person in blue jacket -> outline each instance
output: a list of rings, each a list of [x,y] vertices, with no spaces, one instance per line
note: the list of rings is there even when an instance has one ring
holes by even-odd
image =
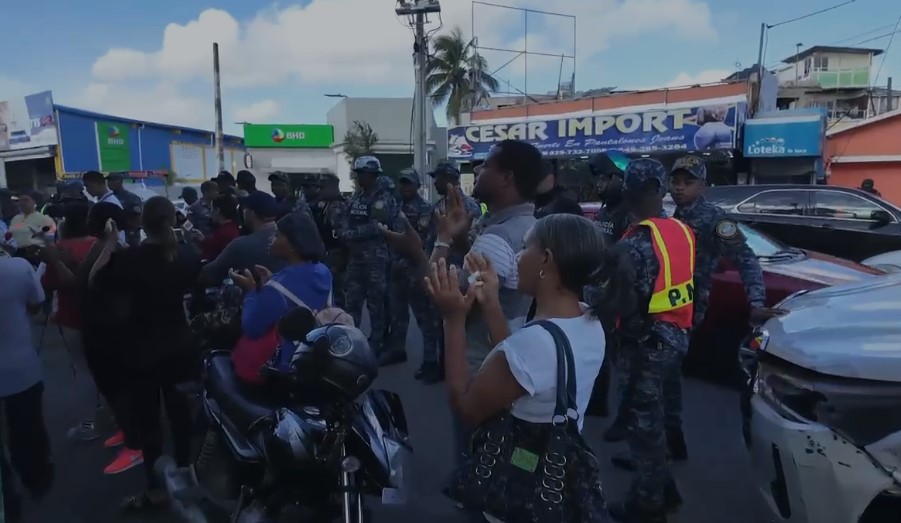
[[[270,246],[270,255],[288,261],[287,266],[274,274],[264,267],[257,265],[255,269],[259,284],[248,269],[239,274],[233,271],[229,274],[237,285],[245,290],[241,325],[243,334],[252,339],[258,339],[269,333],[286,313],[298,305],[278,287],[283,287],[314,311],[326,308],[332,288],[332,275],[324,263],[325,249],[316,226],[311,217],[302,213],[291,213],[277,221],[277,233]]]

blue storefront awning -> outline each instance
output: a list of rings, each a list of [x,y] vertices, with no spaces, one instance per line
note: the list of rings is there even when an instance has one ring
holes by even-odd
[[[743,149],[745,157],[813,157],[822,155],[825,132],[825,118],[818,114],[806,114],[804,115],[760,118],[747,120],[744,125]]]

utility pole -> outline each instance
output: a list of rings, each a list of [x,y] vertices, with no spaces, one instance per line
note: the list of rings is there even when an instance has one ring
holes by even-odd
[[[430,125],[429,112],[431,108],[429,102],[429,94],[426,87],[429,46],[425,29],[428,13],[440,13],[441,9],[438,0],[398,0],[395,11],[397,15],[409,17],[414,31],[414,64],[415,78],[413,138],[414,167],[423,178],[429,170],[428,143]],[[429,184],[423,184],[423,189],[427,194],[431,191]]]
[[[220,76],[220,67],[218,43],[213,43],[214,90],[215,110],[215,117],[216,121],[215,132],[215,145],[217,154],[218,166],[218,172],[225,171],[222,112]]]

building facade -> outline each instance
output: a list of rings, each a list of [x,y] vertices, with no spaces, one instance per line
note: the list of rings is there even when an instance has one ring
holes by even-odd
[[[761,112],[745,122],[743,137],[743,155],[749,160],[750,174],[749,183],[816,183],[823,182],[825,178],[822,156],[826,125],[826,110],[814,108],[767,112]]]
[[[872,179],[884,198],[897,205],[901,205],[901,110],[896,110],[858,123],[858,125],[828,131],[824,155],[828,174],[828,183],[848,187],[860,187],[862,180]]]

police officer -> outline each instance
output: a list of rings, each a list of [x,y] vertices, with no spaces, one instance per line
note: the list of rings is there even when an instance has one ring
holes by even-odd
[[[422,276],[408,257],[398,255],[392,261],[391,281],[392,289],[389,295],[389,301],[391,313],[391,326],[387,346],[393,350],[402,349],[405,345],[411,307],[423,339],[423,362],[414,377],[428,384],[440,382],[443,378],[443,366],[439,360],[438,347],[439,340],[438,315],[422,283]],[[399,175],[400,210],[422,240],[423,246],[434,235],[437,225],[437,215],[434,207],[418,193],[421,183],[419,174],[413,169],[406,169]],[[392,356],[390,362],[406,360],[406,354],[392,352],[385,356]],[[398,227],[398,231],[404,230]]]
[[[328,173],[321,175],[319,197],[311,209],[313,218],[318,228],[327,252],[327,264],[333,276],[333,297],[336,306],[343,309],[346,305],[346,286],[348,255],[346,247],[339,237],[339,232],[347,201],[341,194],[339,188],[339,180],[336,175]]]
[[[605,152],[592,156],[588,166],[596,181],[596,188],[598,196],[604,205],[595,217],[596,221],[600,226],[609,245],[619,240],[625,231],[633,222],[628,207],[624,201],[622,192],[623,182],[623,171],[613,163]]]
[[[440,196],[439,200],[436,203],[436,208],[440,214],[444,214],[447,200],[447,191],[448,185],[453,186],[463,197],[463,203],[465,209],[474,223],[482,216],[482,210],[478,203],[471,197],[463,193],[460,187],[460,182],[461,174],[459,170],[453,163],[447,162],[441,162],[429,174],[433,179],[433,184],[436,191]],[[446,262],[462,267],[466,252],[452,249]],[[428,244],[429,251],[433,245],[436,238],[433,235]]]
[[[201,196],[198,200],[195,193],[193,202],[189,201],[191,195],[186,192],[190,189],[192,192],[194,188],[185,187],[182,192],[182,197],[188,204],[187,220],[191,222],[195,229],[205,235],[211,234],[213,227],[212,214],[213,202],[219,195],[219,187],[214,181],[205,181],[200,185]]]
[[[388,315],[386,308],[386,297],[388,289],[387,276],[389,267],[390,251],[383,235],[381,226],[393,227],[397,222],[399,213],[394,195],[380,186],[379,177],[383,172],[379,160],[372,156],[362,156],[355,160],[352,170],[360,189],[352,196],[345,209],[340,230],[340,238],[347,246],[349,254],[348,273],[346,292],[346,309],[353,317],[357,325],[361,325],[363,302],[366,302],[371,324],[370,343],[375,354],[381,357],[384,350],[384,338],[387,328]]]
[[[623,183],[624,197],[638,223],[629,228],[617,246],[630,257],[636,270],[636,289],[639,300],[639,314],[624,319],[617,333],[629,349],[632,382],[629,398],[631,428],[628,440],[637,473],[625,500],[608,505],[613,520],[623,522],[648,523],[665,523],[667,511],[681,504],[681,498],[667,466],[667,448],[664,425],[663,386],[666,377],[677,371],[688,346],[693,313],[693,289],[694,237],[690,229],[678,220],[662,217],[663,201],[668,185],[666,168],[657,160],[643,158],[631,161],[625,169]]]
[[[307,214],[312,217],[312,212],[302,192],[295,195],[292,190],[290,180],[287,173],[280,172],[276,172],[268,176],[272,194],[274,195],[279,206],[279,218],[293,212],[299,212]]]
[[[721,256],[725,256],[737,266],[748,298],[752,322],[763,321],[780,313],[765,307],[765,290],[762,272],[757,258],[746,242],[745,238],[736,222],[726,216],[725,211],[705,200],[702,194],[707,175],[706,165],[700,156],[685,156],[675,161],[670,174],[670,192],[676,205],[674,216],[692,229],[697,239],[697,260],[695,272],[694,327],[698,327],[703,321],[706,314],[712,283],[712,277]],[[682,410],[681,373],[671,379],[667,387],[666,408],[666,425],[670,452],[674,460],[687,460],[687,451],[682,430]]]

